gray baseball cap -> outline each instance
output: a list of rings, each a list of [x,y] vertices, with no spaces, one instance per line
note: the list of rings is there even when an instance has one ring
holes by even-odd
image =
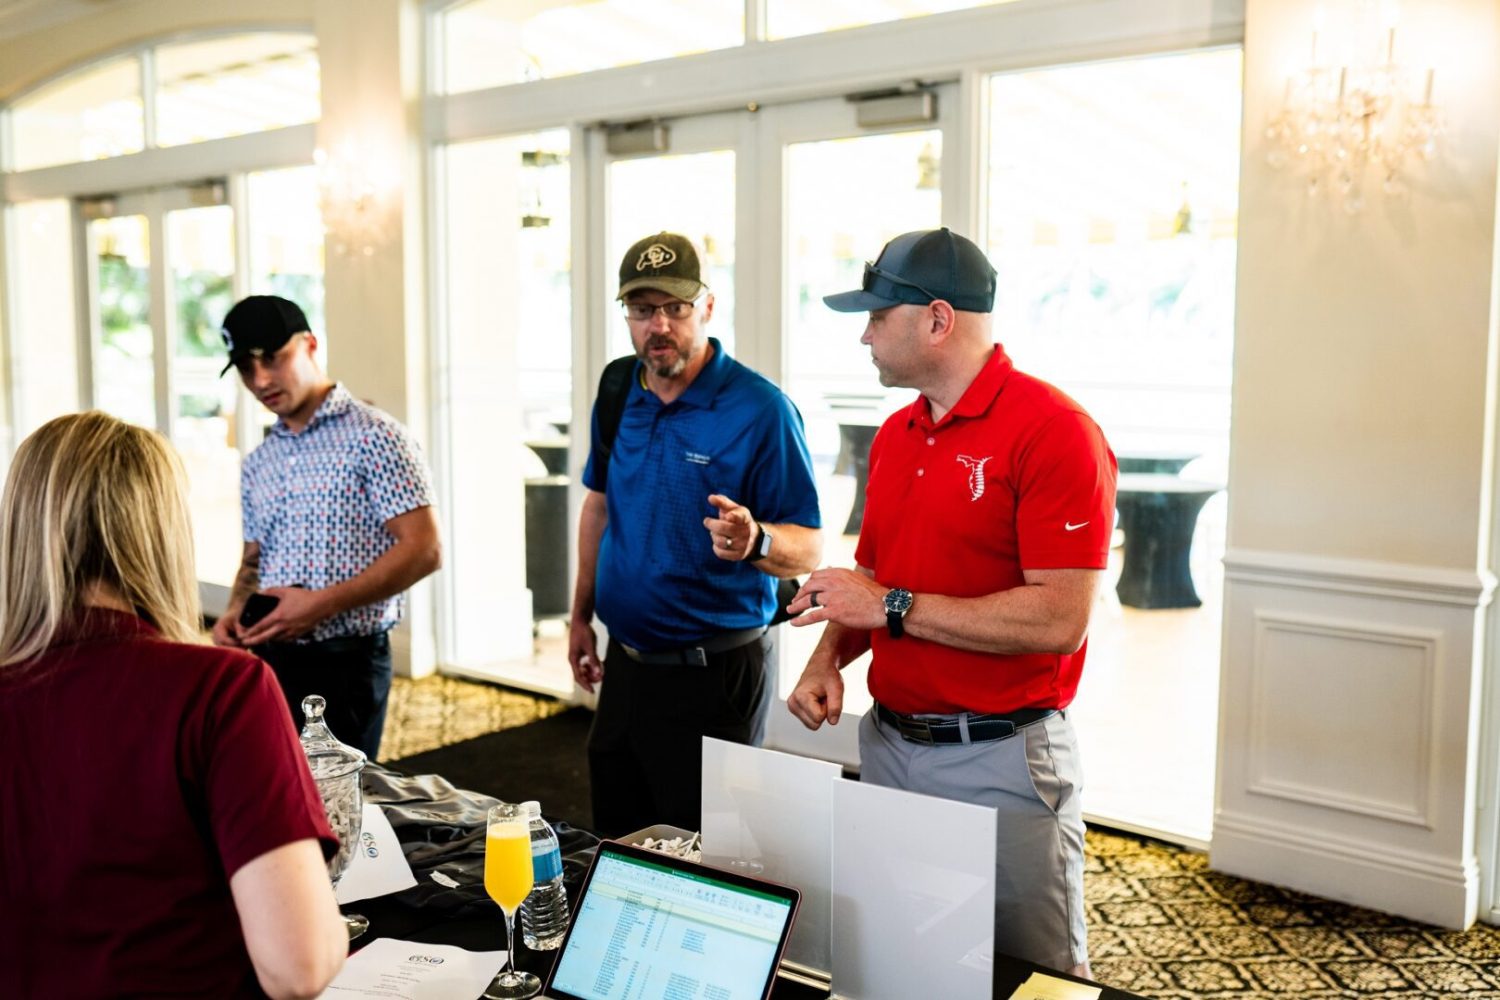
[[[924,305],[937,299],[947,301],[957,310],[982,313],[992,312],[996,286],[996,272],[985,255],[973,242],[944,227],[936,230],[915,231],[900,235],[886,244],[876,261],[865,264],[861,289],[824,296],[825,305],[836,311],[851,312],[872,311],[900,304]]]

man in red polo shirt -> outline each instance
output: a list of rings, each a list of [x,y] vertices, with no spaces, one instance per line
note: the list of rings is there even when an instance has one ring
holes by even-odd
[[[870,649],[869,686],[877,704],[860,725],[861,780],[997,808],[996,951],[1088,976],[1082,882],[1084,841],[1077,742],[1066,711],[1076,691],[1085,655],[1089,615],[1107,560],[1114,513],[1116,461],[1099,428],[1077,403],[1051,385],[1017,371],[990,330],[996,272],[974,243],[945,229],[899,235],[865,271],[862,289],[824,298],[835,311],[870,313],[863,337],[884,385],[916,388],[922,396],[884,422],[871,447],[865,511],[853,569],[814,571],[789,607],[797,624],[829,623],[787,704],[809,729],[839,722],[843,691],[840,669]]]

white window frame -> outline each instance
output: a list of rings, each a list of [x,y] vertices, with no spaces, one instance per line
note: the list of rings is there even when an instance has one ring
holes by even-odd
[[[765,0],[745,1],[746,44],[731,49],[455,94],[445,94],[442,17],[453,0],[429,0],[425,10],[426,83],[421,120],[428,159],[427,214],[428,288],[442,289],[441,261],[446,239],[440,177],[443,147],[454,143],[568,127],[571,135],[574,436],[582,440],[597,379],[609,359],[606,317],[613,264],[605,256],[601,125],[651,119],[665,120],[832,98],[918,81],[958,83],[957,125],[944,149],[943,218],[948,225],[977,233],[984,218],[987,78],[995,72],[1243,44],[1244,0],[1026,0],[777,41],[764,39]],[[782,370],[780,325],[749,295],[736,294],[737,357],[777,379]],[[737,256],[743,288],[780,270],[779,248],[765,234],[781,234],[781,220],[759,216],[754,235],[745,229],[746,212],[737,211]],[[430,371],[446,372],[447,336],[442,295],[429,295]],[[438,404],[429,415],[434,429],[434,461],[441,513],[453,457],[445,449],[445,418]],[[737,156],[737,201],[764,189],[757,176],[774,165]],[[452,599],[440,583],[437,598],[439,662],[453,641]],[[576,523],[584,492],[579,481],[587,448],[575,448],[570,457],[569,523]],[[738,142],[738,150],[767,147],[753,140]],[[434,381],[429,396],[442,401],[442,387]],[[781,207],[761,205],[761,213],[779,212]],[[570,553],[570,580],[577,554]]]
[[[245,176],[254,172],[312,165],[317,144],[317,122],[166,148],[154,145],[153,52],[161,46],[246,34],[298,33],[317,38],[313,25],[305,22],[263,23],[169,33],[100,52],[20,91],[0,107],[0,127],[9,137],[10,108],[55,82],[97,65],[132,55],[139,59],[145,115],[145,148],[138,153],[0,174],[0,217],[10,218],[9,206],[23,201],[64,198],[72,200],[107,193],[127,194],[193,185],[207,178],[228,177],[230,202],[235,212],[236,256],[235,295],[244,295],[248,280]],[[3,373],[10,430],[21,426],[7,340],[16,318],[10,295],[0,295],[0,329],[7,339]],[[0,225],[0,272],[6,289],[15,288],[16,274],[10,265],[16,256],[17,238],[9,224]],[[93,361],[91,334],[79,333],[88,348],[78,358],[82,405],[92,405]],[[81,267],[75,269],[76,317],[86,326],[91,310],[88,278]],[[200,582],[206,612],[221,609],[229,589]],[[158,359],[157,414],[170,410],[170,378],[161,379]],[[242,442],[255,430],[247,404],[236,407]],[[0,455],[6,467],[18,442],[12,432]],[[153,261],[164,247],[153,240]],[[82,253],[84,243],[75,241],[75,256]],[[75,222],[75,240],[82,224]],[[241,388],[242,399],[251,399]]]

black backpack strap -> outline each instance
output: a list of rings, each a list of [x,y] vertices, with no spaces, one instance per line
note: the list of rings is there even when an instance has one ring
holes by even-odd
[[[595,406],[599,430],[599,446],[594,458],[594,470],[600,492],[607,487],[608,469],[613,446],[627,401],[637,361],[636,355],[629,355],[611,360],[602,372],[599,383]]]

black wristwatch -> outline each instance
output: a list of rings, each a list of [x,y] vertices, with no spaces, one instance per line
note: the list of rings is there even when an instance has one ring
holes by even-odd
[[[764,524],[756,522],[760,532],[759,537],[749,553],[745,556],[746,561],[757,561],[770,555],[773,537],[767,530]]]
[[[913,601],[913,596],[912,592],[903,588],[894,588],[884,595],[883,602],[887,617],[888,632],[892,638],[901,638],[904,634],[904,618],[911,608]]]

